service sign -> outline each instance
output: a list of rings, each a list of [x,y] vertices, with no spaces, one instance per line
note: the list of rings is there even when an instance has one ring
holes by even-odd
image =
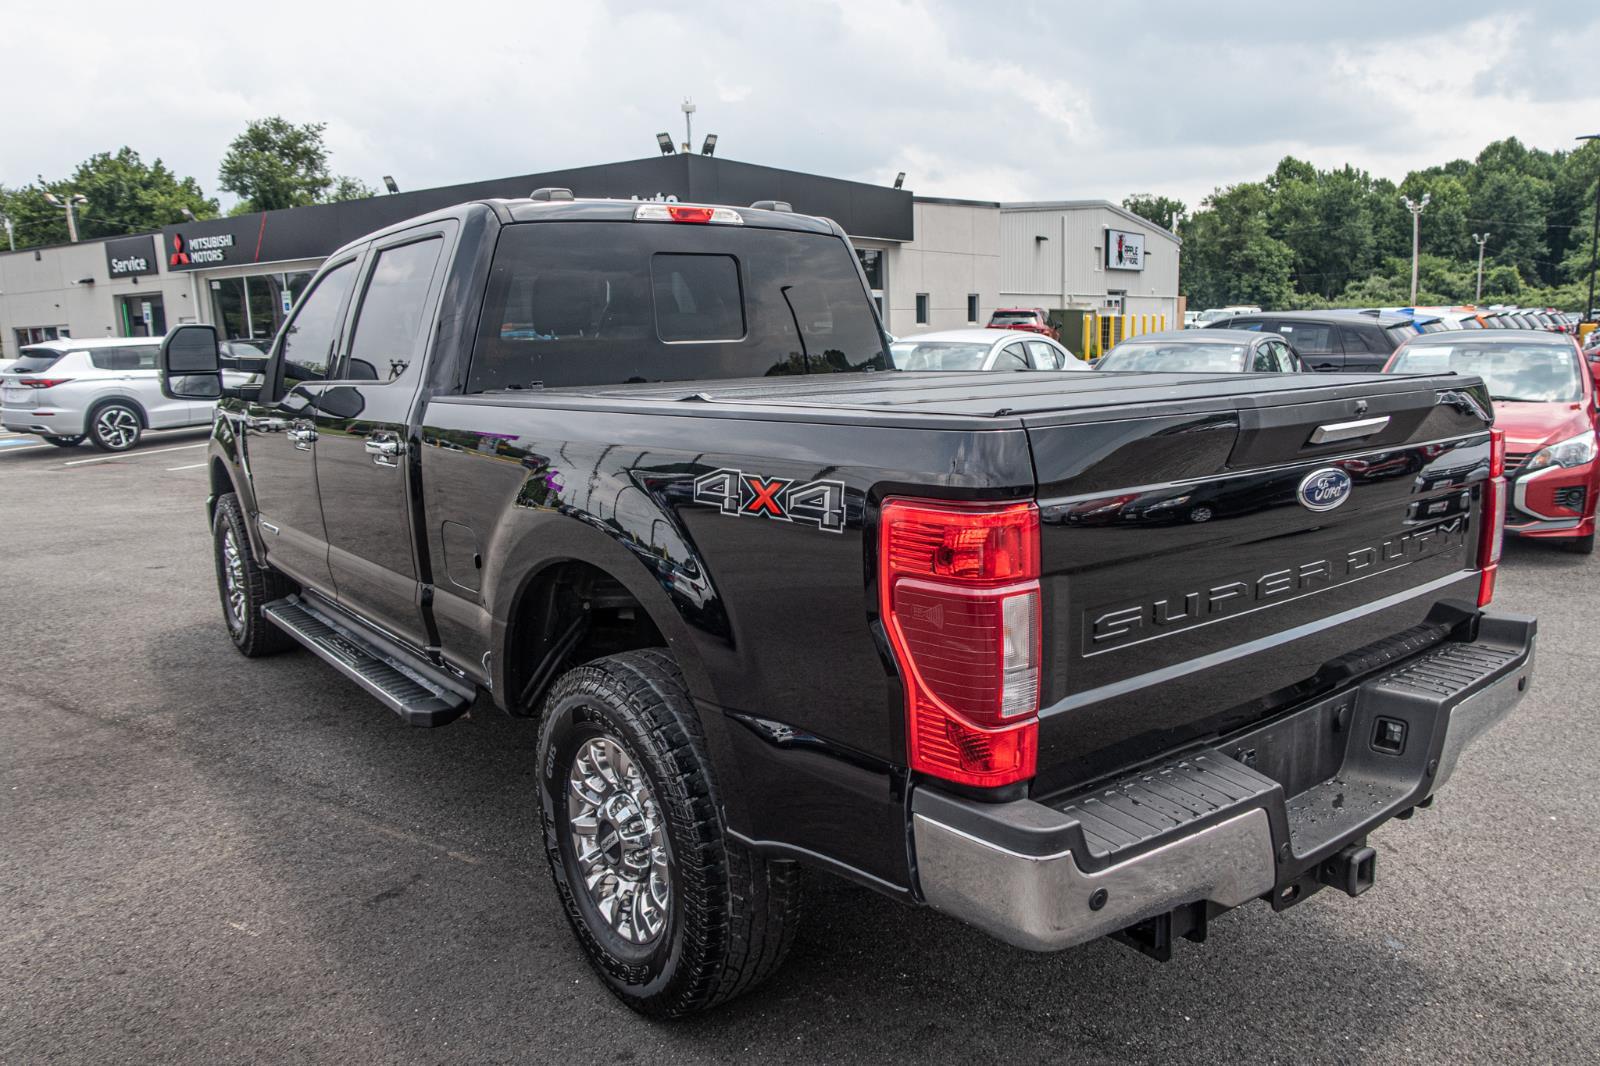
[[[1107,229],[1105,245],[1106,265],[1107,269],[1139,271],[1143,269],[1144,245],[1145,236],[1140,233],[1111,229]]]
[[[154,275],[159,271],[154,239],[152,235],[136,236],[105,241],[109,278],[114,279],[137,276]]]

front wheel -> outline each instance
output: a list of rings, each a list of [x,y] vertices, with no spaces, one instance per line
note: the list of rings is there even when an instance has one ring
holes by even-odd
[[[226,493],[217,500],[213,525],[214,553],[218,588],[230,636],[237,649],[247,657],[258,657],[283,651],[295,646],[293,638],[267,620],[262,610],[265,605],[292,592],[294,587],[282,574],[258,563],[253,558],[242,509],[235,493]]]
[[[755,986],[778,969],[791,943],[799,919],[800,873],[794,862],[765,859],[732,839],[720,821],[695,711],[676,666],[664,651],[644,649],[599,659],[569,671],[558,680],[545,703],[538,747],[541,823],[555,888],[577,939],[607,987],[633,1010],[657,1018],[677,1017],[715,1006]]]
[[[1594,553],[1595,547],[1595,534],[1569,539],[1564,542],[1565,549],[1570,552],[1583,555],[1590,555]]]
[[[84,435],[69,435],[65,436],[47,436],[43,437],[44,441],[52,445],[64,448],[76,447],[82,443],[85,438]]]
[[[100,406],[92,415],[88,436],[95,447],[106,452],[124,452],[136,446],[142,435],[142,424],[139,412],[129,405],[117,401]]]

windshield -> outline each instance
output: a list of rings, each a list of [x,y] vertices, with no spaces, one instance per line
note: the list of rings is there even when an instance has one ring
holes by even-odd
[[[929,341],[919,342],[913,339],[894,342],[890,347],[891,360],[895,369],[911,371],[972,371],[982,369],[993,344],[950,341]]]
[[[1174,341],[1151,343],[1140,342],[1119,344],[1106,354],[1095,367],[1099,371],[1204,372],[1237,372],[1243,370],[1247,346],[1238,344],[1197,343]]]
[[[6,372],[12,374],[21,374],[36,373],[48,370],[65,354],[52,349],[34,348],[23,348],[20,353],[20,357],[6,368]]]
[[[1480,340],[1447,344],[1430,342],[1406,347],[1399,353],[1390,372],[1439,374],[1455,372],[1480,376],[1486,384],[1493,400],[1511,402],[1575,402],[1583,398],[1578,365],[1570,348],[1555,344]]]
[[[1217,310],[1207,310],[1200,313],[1199,317],[1199,321],[1206,322],[1216,321],[1230,316],[1232,312]]]
[[[1030,312],[995,312],[991,318],[991,324],[1000,325],[1033,324],[1037,322],[1037,316]]]

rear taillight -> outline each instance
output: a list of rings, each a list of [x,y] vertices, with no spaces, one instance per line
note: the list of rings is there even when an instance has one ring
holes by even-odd
[[[1478,562],[1480,570],[1480,586],[1477,603],[1480,608],[1486,606],[1493,600],[1499,560],[1502,550],[1507,491],[1504,475],[1505,455],[1505,439],[1503,429],[1490,429],[1490,450],[1489,479],[1485,482],[1481,511]]]
[[[660,203],[647,203],[639,205],[634,214],[635,221],[661,221],[741,225],[745,222],[739,212],[730,208]]]
[[[910,768],[952,782],[980,787],[1006,785],[1032,777],[1036,767],[1040,656],[1039,515],[1032,502],[982,507],[897,499],[883,504],[880,531],[880,610],[905,686]]]
[[[16,383],[24,387],[39,389],[46,389],[67,383],[72,379],[26,378],[20,378]]]

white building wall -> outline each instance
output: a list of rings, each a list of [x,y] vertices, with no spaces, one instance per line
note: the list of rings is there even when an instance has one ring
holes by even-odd
[[[1021,306],[1109,311],[1113,292],[1124,291],[1123,313],[1139,315],[1165,315],[1169,329],[1181,324],[1177,311],[1181,244],[1165,231],[1133,218],[1105,202],[1001,206],[1002,298]],[[1107,228],[1139,233],[1145,237],[1146,260],[1142,271],[1121,271],[1104,267],[1104,241]]]
[[[8,359],[17,356],[16,328],[67,327],[74,338],[119,337],[118,304],[121,296],[162,295],[168,327],[198,320],[189,278],[164,272],[139,278],[110,279],[103,242],[92,241],[73,245],[0,253],[0,349]],[[161,254],[161,240],[156,238],[157,256]],[[85,278],[93,278],[93,283],[81,283]]]
[[[968,295],[978,295],[978,324],[983,324],[999,302],[1000,269],[999,205],[914,202],[914,240],[906,244],[876,245],[885,248],[885,327],[896,336],[941,329],[960,328],[968,325]],[[929,312],[927,323],[916,322],[916,297],[920,292],[928,294]]]

